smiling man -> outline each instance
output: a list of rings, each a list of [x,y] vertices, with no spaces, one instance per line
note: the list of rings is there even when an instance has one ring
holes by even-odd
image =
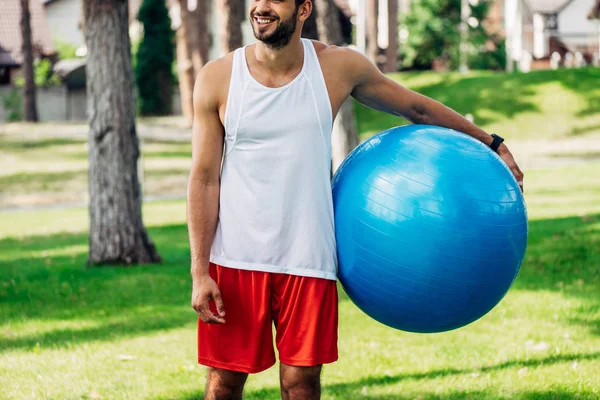
[[[413,122],[443,126],[464,132],[491,146],[511,168],[522,188],[523,176],[509,150],[499,137],[492,137],[450,109],[431,99],[409,90],[387,78],[364,56],[352,50],[300,38],[301,29],[312,10],[311,0],[256,0],[250,5],[249,16],[257,41],[205,66],[198,75],[194,92],[193,159],[188,188],[188,221],[191,251],[192,306],[198,314],[198,362],[209,367],[206,391],[206,399],[240,399],[248,374],[262,371],[275,364],[272,324],[277,328],[275,340],[280,362],[280,386],[283,399],[319,399],[321,365],[337,361],[337,326],[338,318],[336,280],[337,263],[330,175],[332,123],[343,102],[350,96],[376,110],[402,116]]]

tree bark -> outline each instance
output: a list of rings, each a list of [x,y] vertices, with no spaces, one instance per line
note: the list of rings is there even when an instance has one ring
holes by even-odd
[[[23,91],[24,102],[23,103],[23,113],[25,121],[38,122],[38,115],[36,101],[36,89],[34,76],[33,57],[31,22],[31,18],[29,4],[29,0],[21,0],[21,17],[20,24],[22,39],[23,69],[25,83]]]
[[[371,61],[377,65],[377,60],[379,52],[379,49],[377,41],[378,29],[378,14],[379,0],[366,0],[367,2],[366,26],[367,52],[367,56]]]
[[[143,225],[141,207],[141,194],[137,166],[139,147],[135,124],[135,108],[134,89],[128,28],[128,2],[124,0],[84,0],[85,35],[88,52],[86,68],[89,128],[89,165],[90,223],[88,264],[130,264],[159,262],[160,258]]]
[[[317,27],[320,40],[327,44],[340,46],[344,45],[340,22],[339,19],[339,10],[332,0],[315,0],[314,5],[317,12]]]
[[[398,54],[398,0],[388,0],[388,46],[386,50],[386,61],[384,69],[385,72],[397,72]]]
[[[332,174],[333,174],[352,150],[358,145],[360,141],[359,139],[353,100],[349,97],[342,105],[334,122],[332,134]]]
[[[197,4],[195,9],[191,11],[187,9],[187,0],[186,1],[186,10],[185,19],[188,45],[190,52],[195,75],[199,73],[200,69],[209,61],[209,53],[212,42],[212,37],[210,31],[210,25],[208,19],[211,8],[211,0],[197,0]]]
[[[187,38],[186,27],[183,23],[183,14],[182,17],[182,22],[176,33],[176,49],[177,65],[178,81],[182,113],[188,125],[191,125],[193,118],[193,97],[194,75],[194,70],[189,49],[187,42]]]
[[[332,175],[336,171],[347,155],[358,145],[359,141],[353,102],[352,98],[348,98],[341,107],[334,122],[332,134]],[[339,19],[339,11],[332,0],[316,0],[315,4],[317,11],[317,24],[320,40],[328,44],[333,45],[342,46],[346,44],[343,40],[341,25]]]
[[[202,67],[208,62],[210,46],[212,42],[212,38],[207,16],[210,14],[210,4],[209,0],[197,0],[197,5],[195,9],[191,11],[188,8],[188,0],[179,0],[181,23],[176,35],[177,46],[176,47],[177,55],[178,75],[182,112],[188,124],[191,125],[193,117],[193,89],[196,76]]]
[[[241,25],[245,17],[245,9],[246,9],[244,0],[219,0],[218,3],[219,11],[222,17],[222,21],[220,25],[220,35],[221,48],[226,54],[238,48],[243,46],[243,35]]]

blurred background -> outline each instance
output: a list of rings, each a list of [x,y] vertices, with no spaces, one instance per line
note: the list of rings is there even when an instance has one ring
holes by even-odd
[[[99,18],[83,10],[105,0],[0,0],[0,399],[193,399],[202,397],[205,369],[196,364],[196,315],[190,306],[189,249],[185,219],[185,196],[191,157],[192,88],[196,74],[206,63],[254,40],[243,0],[112,0],[105,2],[124,11],[118,15],[128,32],[117,40],[131,51],[90,53],[87,44],[109,39],[107,29],[97,30]],[[600,64],[600,2],[596,0],[314,0],[314,13],[304,26],[303,36],[331,44],[352,46],[369,57],[389,77],[414,90],[445,103],[489,132],[503,136],[525,174],[525,194],[530,220],[528,249],[520,275],[506,298],[482,320],[456,331],[433,335],[416,335],[391,330],[366,317],[340,292],[340,362],[325,368],[323,399],[600,399]],[[132,148],[138,156],[132,169],[141,189],[132,204],[143,207],[142,237],[151,237],[162,262],[138,264],[139,259],[90,257],[91,248],[108,249],[112,243],[89,227],[97,193],[90,189],[98,180],[89,163],[99,157],[90,141],[98,115],[116,120],[125,115],[134,126]],[[338,115],[333,136],[333,168],[361,141],[385,129],[408,123],[399,117],[378,113],[350,100]],[[134,94],[125,107],[96,100],[102,92],[88,74],[124,64],[119,80],[106,85]],[[277,367],[248,380],[247,399],[279,398]],[[100,215],[110,215],[111,209],[100,209]]]

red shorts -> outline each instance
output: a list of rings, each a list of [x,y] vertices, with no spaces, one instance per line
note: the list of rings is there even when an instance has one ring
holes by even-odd
[[[211,367],[249,373],[256,373],[267,369],[275,364],[272,322],[276,329],[275,341],[281,362],[293,366],[311,366],[334,362],[338,359],[337,340],[338,310],[336,281],[331,280],[282,274],[243,270],[219,266],[211,263],[209,269],[210,274],[219,286],[225,309],[225,324],[207,324],[198,319],[198,363]],[[215,312],[213,303],[210,308]]]

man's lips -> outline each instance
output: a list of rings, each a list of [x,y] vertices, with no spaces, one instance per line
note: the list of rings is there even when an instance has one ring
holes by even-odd
[[[254,16],[254,18],[257,24],[260,25],[267,25],[271,23],[276,21],[276,19],[271,17],[258,16]]]

